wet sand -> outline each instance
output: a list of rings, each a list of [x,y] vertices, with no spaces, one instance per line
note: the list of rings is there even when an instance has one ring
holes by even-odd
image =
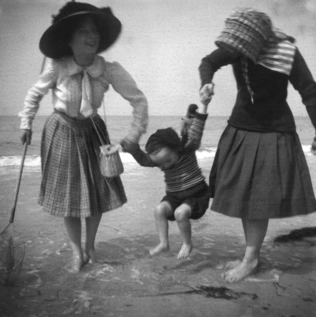
[[[170,224],[170,235],[171,251],[167,254],[150,258],[148,250],[158,242],[152,210],[165,192],[162,174],[156,169],[143,168],[131,163],[125,166],[125,172],[122,176],[129,202],[121,208],[104,214],[98,233],[96,247],[102,264],[87,264],[79,274],[70,274],[62,268],[70,260],[71,254],[62,219],[43,213],[37,203],[40,178],[39,168],[25,167],[12,234],[25,244],[25,255],[21,275],[13,287],[4,286],[1,279],[0,292],[0,317],[95,316],[149,317],[200,316],[225,317],[229,316],[244,317],[278,316],[307,317],[316,316],[316,236],[297,241],[275,244],[274,240],[277,236],[290,233],[294,229],[316,226],[316,213],[306,216],[271,221],[262,250],[262,264],[258,273],[244,281],[234,284],[226,284],[220,276],[227,261],[239,259],[243,255],[244,240],[240,221],[209,211],[202,219],[192,222],[194,250],[188,259],[178,261],[176,257],[181,245],[181,239],[175,222]],[[8,224],[18,174],[18,168],[1,168],[0,173],[0,230]],[[307,157],[314,185],[316,189],[316,157]],[[206,176],[209,172],[209,163],[202,168]]]

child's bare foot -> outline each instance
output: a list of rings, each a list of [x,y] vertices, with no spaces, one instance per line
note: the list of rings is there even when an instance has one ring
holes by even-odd
[[[177,259],[183,259],[188,257],[191,252],[193,248],[193,245],[191,244],[186,244],[184,242],[178,254]]]
[[[150,250],[150,255],[153,256],[158,254],[162,252],[167,252],[171,249],[170,248],[169,244],[167,244],[159,243],[157,246]]]
[[[79,273],[81,269],[84,264],[84,262],[82,258],[77,256],[72,258],[71,262],[65,265],[64,268],[66,270],[70,273]]]
[[[242,261],[236,266],[230,270],[224,273],[222,276],[226,282],[232,283],[236,283],[250,275],[254,274],[256,271],[258,267],[258,260],[256,259],[250,262]]]

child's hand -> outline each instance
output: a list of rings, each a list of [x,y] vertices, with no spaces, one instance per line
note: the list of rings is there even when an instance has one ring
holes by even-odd
[[[212,83],[208,84],[205,84],[201,89],[199,92],[200,98],[200,100],[202,104],[207,106],[211,100],[213,95],[214,95],[214,84]]]
[[[139,148],[139,144],[138,143],[132,142],[126,139],[124,139],[120,142],[121,150],[124,152],[132,153],[138,149]]]
[[[181,118],[180,128],[181,134],[182,135],[188,131],[193,122],[194,115],[193,118],[191,118],[185,117]]]

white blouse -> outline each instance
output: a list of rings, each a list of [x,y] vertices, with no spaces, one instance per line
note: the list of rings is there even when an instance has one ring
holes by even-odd
[[[24,103],[24,110],[18,113],[21,118],[21,129],[31,129],[33,120],[38,110],[40,102],[50,89],[52,90],[52,98],[54,109],[66,113],[68,116],[80,119],[84,118],[80,112],[80,108],[82,96],[81,87],[83,68],[74,62],[73,57],[67,57],[56,60],[47,59],[45,70],[43,71],[38,80],[28,91]],[[148,123],[148,107],[147,100],[141,90],[139,90],[135,82],[129,73],[117,62],[106,62],[102,56],[96,56],[93,64],[85,69],[89,76],[92,93],[91,104],[93,111],[92,116],[97,115],[97,110],[102,104],[104,93],[108,90],[110,86],[125,99],[129,101],[130,105],[134,108],[132,125],[126,137],[129,141],[138,142],[142,133],[146,132],[146,128]]]

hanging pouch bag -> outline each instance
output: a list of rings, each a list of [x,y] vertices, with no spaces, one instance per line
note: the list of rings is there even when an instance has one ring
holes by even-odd
[[[91,117],[94,127],[102,145],[100,147],[100,153],[99,162],[101,173],[104,177],[111,178],[116,177],[123,173],[124,172],[124,168],[119,154],[119,150],[117,145],[104,144],[104,142],[101,137],[92,117]]]
[[[101,174],[106,177],[110,178],[118,176],[124,172],[124,168],[119,154],[118,147],[117,145],[104,145],[100,146],[100,164]]]

